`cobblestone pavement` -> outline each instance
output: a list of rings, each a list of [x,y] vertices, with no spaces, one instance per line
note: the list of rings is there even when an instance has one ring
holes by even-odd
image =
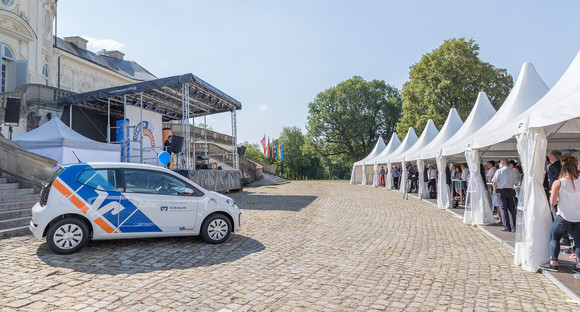
[[[525,272],[512,264],[513,257],[507,249],[474,227],[464,225],[460,220],[428,204],[414,199],[402,200],[398,193],[339,182],[294,182],[285,185],[254,188],[231,195],[243,209],[243,230],[221,245],[207,245],[197,238],[148,239],[92,242],[76,254],[65,256],[52,254],[43,242],[26,236],[0,240],[0,311],[18,310],[145,311],[249,311],[366,311],[377,310],[400,311],[572,311],[580,308],[542,274]]]

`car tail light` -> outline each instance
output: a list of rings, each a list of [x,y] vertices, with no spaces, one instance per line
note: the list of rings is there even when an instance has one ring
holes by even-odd
[[[40,194],[40,205],[44,207],[47,203],[48,198],[49,194],[52,184],[58,175],[64,170],[61,166],[59,169],[55,171],[46,183],[44,183]]]
[[[47,203],[48,197],[52,184],[53,183],[44,183],[40,195],[40,204],[41,206],[45,206]]]

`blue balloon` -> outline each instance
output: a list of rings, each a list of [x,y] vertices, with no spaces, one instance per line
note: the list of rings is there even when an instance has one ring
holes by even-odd
[[[168,152],[164,151],[158,155],[158,160],[160,164],[165,165],[169,164],[171,159],[171,155]]]

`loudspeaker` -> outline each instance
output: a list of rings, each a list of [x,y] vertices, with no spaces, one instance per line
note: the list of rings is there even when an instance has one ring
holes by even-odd
[[[238,147],[237,148],[237,152],[240,157],[243,157],[246,151],[246,146],[240,146]]]
[[[183,137],[181,136],[173,135],[172,140],[170,147],[170,150],[174,153],[180,153],[182,149],[183,141]]]
[[[6,105],[5,118],[4,122],[7,123],[19,123],[20,115],[20,108],[21,98],[16,98],[10,97],[6,99]]]

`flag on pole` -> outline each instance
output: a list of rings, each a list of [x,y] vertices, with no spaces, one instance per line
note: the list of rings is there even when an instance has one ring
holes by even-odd
[[[268,135],[267,146],[267,150],[266,155],[269,159],[270,155],[270,139]]]
[[[282,143],[281,148],[280,154],[281,160],[284,160],[284,146]]]
[[[265,155],[266,153],[266,145],[265,141],[266,139],[266,135],[264,135],[263,140],[262,138],[261,142],[263,149]]]
[[[274,158],[278,158],[278,145],[276,141],[274,144]]]

